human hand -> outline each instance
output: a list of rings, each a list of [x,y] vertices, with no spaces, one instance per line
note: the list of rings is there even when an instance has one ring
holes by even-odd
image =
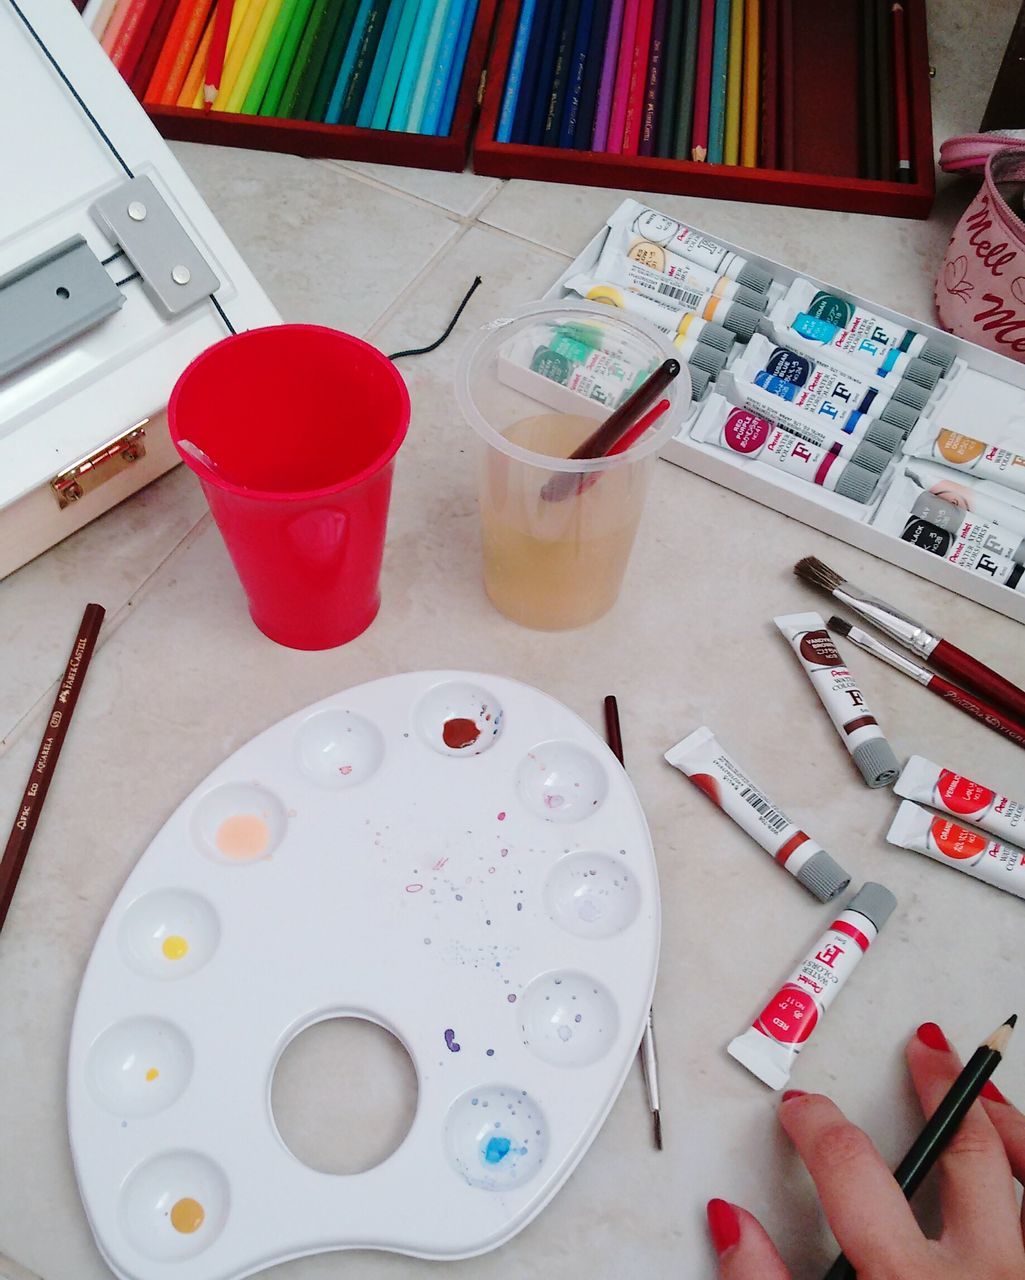
[[[862,1280],[1025,1280],[1025,1244],[1013,1180],[1025,1183],[1025,1117],[1004,1098],[992,1083],[986,1083],[981,1101],[974,1104],[939,1162],[943,1230],[939,1240],[926,1239],[890,1172],[868,1137],[823,1096],[790,1091],[784,1094],[779,1119],[812,1176],[834,1236]],[[718,1256],[720,1280],[790,1280],[790,1274],[767,1233],[750,1213],[721,1199],[708,1202],[709,1227]],[[963,1066],[936,1023],[924,1023],[907,1046],[907,1062],[925,1116],[932,1114]]]

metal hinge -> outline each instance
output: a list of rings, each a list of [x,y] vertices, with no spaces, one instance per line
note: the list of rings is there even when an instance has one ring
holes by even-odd
[[[485,94],[487,81],[487,68],[484,68],[481,73],[476,98],[477,106],[481,105]]]
[[[145,419],[126,433],[115,438],[55,476],[49,483],[60,509],[64,509],[138,461],[146,455],[145,430],[149,420]]]

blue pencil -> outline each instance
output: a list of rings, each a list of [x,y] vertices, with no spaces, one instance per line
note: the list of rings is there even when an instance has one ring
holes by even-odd
[[[608,38],[611,0],[595,0],[595,4],[589,46],[586,54],[584,72],[573,144],[575,149],[591,150],[595,115],[605,47]]]
[[[406,127],[408,133],[423,133],[422,126],[431,84],[439,53],[442,37],[449,14],[456,0],[438,0],[423,51]]]
[[[420,130],[424,135],[437,135],[459,38],[462,29],[464,13],[468,0],[452,0],[446,17]]]
[[[402,6],[402,0],[391,0],[372,67],[356,122],[359,127],[370,127],[384,78],[386,67],[394,42]]]
[[[562,29],[566,0],[553,0],[550,11],[547,35],[543,45],[538,71],[537,86],[530,118],[529,136],[525,140],[532,145],[542,145],[546,124],[560,36]]]
[[[366,26],[373,0],[361,0],[345,52],[343,57],[324,119],[326,123],[338,124],[340,120],[345,95]]]
[[[436,8],[442,0],[423,0],[414,25],[406,58],[399,81],[388,127],[390,131],[406,132],[412,100],[418,78],[423,54]]]
[[[474,27],[479,0],[469,0],[464,13],[438,127],[438,131],[441,136],[448,136],[451,129],[466,61],[467,53]]]
[[[497,142],[510,142],[527,54],[531,25],[535,10],[536,0],[523,0],[519,16],[517,31],[509,66],[503,101],[495,137]]]
[[[720,164],[724,162],[725,129],[725,116],[731,0],[715,0],[714,27],[709,118],[709,129],[707,163]]]
[[[510,141],[514,143],[527,143],[534,100],[538,92],[538,72],[551,12],[551,0],[538,0],[530,32],[523,76]]]
[[[595,0],[581,0],[575,36],[567,73],[567,89],[559,135],[558,145],[563,148],[573,148],[581,103],[586,62],[595,10]]]
[[[393,44],[373,114],[371,127],[383,130],[387,128],[402,68],[421,0],[397,0],[401,11]]]

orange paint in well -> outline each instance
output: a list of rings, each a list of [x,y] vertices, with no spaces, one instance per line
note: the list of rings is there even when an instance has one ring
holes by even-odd
[[[229,817],[222,821],[216,832],[215,841],[217,849],[227,857],[241,861],[254,859],[261,856],[266,850],[270,841],[270,835],[266,822],[256,814],[237,814]]]
[[[205,1212],[201,1204],[191,1197],[184,1197],[176,1202],[172,1207],[170,1214],[171,1223],[175,1230],[183,1234],[190,1234],[199,1229],[205,1219]]]

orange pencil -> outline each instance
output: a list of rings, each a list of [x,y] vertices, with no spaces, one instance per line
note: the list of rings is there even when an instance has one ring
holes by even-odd
[[[194,53],[199,42],[212,0],[179,0],[178,6],[152,75],[144,93],[144,101],[173,105],[188,73]]]
[[[195,53],[185,81],[177,99],[177,106],[195,107],[197,96],[202,102],[203,84],[207,56],[213,33],[213,22],[211,19],[207,24]]]
[[[205,109],[209,110],[217,96],[222,75],[235,0],[218,0],[214,21],[214,31],[207,59],[204,86],[204,95]]]

